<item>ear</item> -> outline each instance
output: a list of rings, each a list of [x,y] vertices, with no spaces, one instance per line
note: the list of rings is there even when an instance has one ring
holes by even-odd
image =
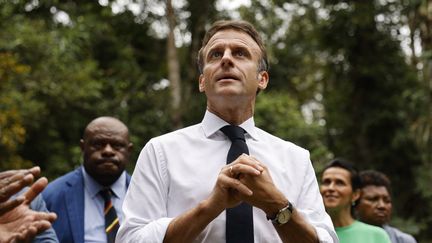
[[[199,90],[200,92],[204,92],[205,90],[205,79],[203,74],[200,74],[199,79]]]
[[[263,90],[266,88],[269,81],[269,75],[267,71],[261,71],[260,73],[259,71],[258,78],[258,89]]]
[[[80,146],[82,153],[84,150],[84,145],[85,143],[83,139],[80,139]]]
[[[354,202],[358,200],[360,198],[361,194],[361,190],[359,189],[358,189],[354,191],[352,197],[352,202]]]
[[[130,142],[128,145],[128,152],[132,152],[133,147],[133,143]]]

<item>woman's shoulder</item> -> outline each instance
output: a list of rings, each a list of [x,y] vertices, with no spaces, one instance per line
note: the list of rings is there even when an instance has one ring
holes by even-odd
[[[359,221],[354,221],[354,223],[346,227],[336,228],[337,233],[341,243],[362,243],[366,242],[371,243],[390,243],[390,240],[386,232],[382,228],[375,226],[363,223]]]
[[[389,236],[383,228],[377,226],[371,225],[358,221],[356,221],[356,223],[361,230],[362,228],[363,233],[367,233],[368,234],[372,237],[376,239],[377,240],[373,242],[390,242]]]

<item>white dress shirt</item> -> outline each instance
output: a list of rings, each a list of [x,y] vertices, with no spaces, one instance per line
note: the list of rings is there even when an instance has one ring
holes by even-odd
[[[196,206],[211,194],[221,168],[225,166],[227,155],[231,142],[219,129],[229,124],[207,110],[202,122],[152,139],[146,144],[139,156],[123,206],[124,222],[120,227],[117,237],[117,242],[162,242],[167,228],[172,219],[182,214],[186,211]],[[252,117],[240,125],[246,132],[246,141],[251,155],[267,166],[274,182],[277,187],[315,229],[321,242],[338,242],[331,219],[325,211],[313,168],[307,151],[291,143],[278,138],[256,127]],[[254,227],[254,239],[256,243],[277,243],[281,241],[271,222],[266,219],[266,215],[261,209],[253,207]],[[199,235],[194,242],[225,243],[225,213],[223,212],[208,225]]]

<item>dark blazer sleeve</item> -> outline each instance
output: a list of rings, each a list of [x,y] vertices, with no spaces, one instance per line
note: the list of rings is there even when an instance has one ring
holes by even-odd
[[[58,243],[58,240],[55,232],[53,228],[52,227],[47,230],[37,235],[33,241],[35,243]],[[43,199],[42,195],[38,195],[30,204],[30,208],[36,211],[47,212],[48,212],[46,205]]]

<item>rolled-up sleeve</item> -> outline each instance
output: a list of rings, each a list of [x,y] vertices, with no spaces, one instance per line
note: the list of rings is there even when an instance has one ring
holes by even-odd
[[[117,234],[116,242],[163,242],[166,230],[172,219],[167,217],[167,210],[166,201],[168,192],[167,180],[166,163],[162,152],[151,139],[140,153],[123,205],[124,222],[120,222],[120,228]]]
[[[305,172],[304,178],[305,178],[304,182],[302,186],[302,192],[301,196],[298,201],[299,206],[298,210],[305,218],[315,229],[319,239],[319,242],[324,243],[338,243],[339,241],[335,231],[330,217],[325,211],[323,200],[319,191],[319,188],[312,164],[308,158],[308,162],[305,165],[307,166]]]

